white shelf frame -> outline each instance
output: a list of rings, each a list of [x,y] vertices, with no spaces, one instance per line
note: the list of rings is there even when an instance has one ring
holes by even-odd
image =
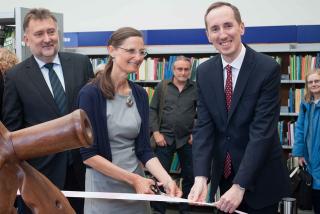
[[[152,55],[157,54],[167,54],[165,55],[174,54],[216,54],[217,52],[215,48],[209,44],[207,45],[152,45],[146,46],[147,52]],[[294,43],[264,43],[262,44],[249,44],[250,47],[259,52],[270,53],[279,52],[288,52],[292,53],[299,52],[319,52],[320,48],[320,43],[310,43],[306,44]],[[108,55],[108,52],[106,46],[96,46],[92,47],[65,47],[65,50],[71,52],[79,53],[92,56],[97,55]]]
[[[292,112],[280,112],[280,116],[292,116],[297,117],[299,114],[300,113]]]

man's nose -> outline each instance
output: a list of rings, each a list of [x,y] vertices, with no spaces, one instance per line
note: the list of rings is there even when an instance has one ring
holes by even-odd
[[[49,41],[51,40],[49,35],[46,33],[44,35],[44,41],[48,42]]]

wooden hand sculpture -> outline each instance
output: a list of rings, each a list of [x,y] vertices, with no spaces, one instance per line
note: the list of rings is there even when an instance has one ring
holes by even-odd
[[[13,214],[17,212],[13,206],[16,196],[18,188],[26,205],[31,209],[34,214],[43,213],[63,213],[67,214],[71,213],[75,213],[68,201],[58,188],[54,185],[42,174],[28,164],[25,160],[64,151],[70,149],[89,146],[93,140],[93,136],[90,122],[86,114],[83,110],[77,110],[72,113],[60,118],[30,127],[13,132],[9,132],[0,121],[0,214]]]

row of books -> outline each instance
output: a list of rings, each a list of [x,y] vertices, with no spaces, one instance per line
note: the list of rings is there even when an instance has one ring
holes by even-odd
[[[289,61],[288,72],[290,80],[305,80],[305,75],[312,70],[314,70],[316,68],[320,68],[320,53],[317,53],[315,56],[311,55],[289,55]]]
[[[141,65],[138,73],[131,74],[129,78],[132,80],[154,80],[171,79],[173,74],[172,66],[177,56],[169,56],[168,58],[164,57],[160,58],[157,57],[153,58],[150,57],[143,61]],[[320,52],[315,55],[297,55],[293,54],[289,55],[288,76],[288,80],[304,80],[307,73],[312,70],[316,68],[320,68]],[[192,64],[191,79],[195,81],[195,74],[197,66],[208,59],[210,57],[199,58],[191,57]],[[91,59],[94,68],[101,63],[107,63],[107,57],[105,58],[95,58]],[[276,61],[281,65],[285,60],[280,56],[273,56]]]
[[[295,141],[294,137],[295,129],[296,122],[294,121],[280,121],[278,122],[278,126],[279,140],[281,145],[286,146],[292,147],[293,146]]]
[[[93,68],[94,71],[98,65],[102,64],[106,64],[108,60],[108,57],[104,57],[106,58],[90,58],[91,63]]]
[[[289,89],[288,106],[288,112],[293,113],[293,112],[297,112],[297,114],[300,110],[300,104],[303,99],[304,99],[304,89],[297,89],[291,88]]]
[[[144,88],[146,91],[148,95],[148,98],[150,104],[152,99],[152,98],[154,94],[154,88],[152,87],[144,87]]]
[[[0,47],[3,47],[8,49],[12,51],[13,52],[15,52],[15,28],[12,26],[0,26]]]
[[[140,67],[139,72],[130,74],[129,77],[130,80],[156,80],[171,79],[173,75],[173,64],[175,61],[177,56],[169,56],[169,58],[168,59],[164,57],[160,58],[150,58],[150,57],[144,60]],[[196,69],[198,65],[210,58],[196,58],[192,57],[191,60],[192,64],[191,71],[191,79],[195,81],[196,75]],[[90,59],[94,69],[100,64],[106,64],[108,59],[108,57],[104,58],[92,58]]]
[[[179,158],[177,153],[174,153],[173,159],[171,164],[170,171],[172,173],[180,173],[181,169]]]

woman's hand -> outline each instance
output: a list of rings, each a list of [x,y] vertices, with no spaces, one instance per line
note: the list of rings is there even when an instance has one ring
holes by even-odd
[[[134,188],[137,194],[154,194],[150,187],[156,183],[151,179],[145,178],[139,175],[137,175],[133,181],[132,185]]]
[[[304,157],[298,157],[298,162],[299,166],[303,166],[302,167],[307,165],[307,163]]]
[[[182,197],[182,192],[180,188],[179,188],[174,180],[171,179],[169,180],[164,184],[163,185],[165,192],[172,197]]]

